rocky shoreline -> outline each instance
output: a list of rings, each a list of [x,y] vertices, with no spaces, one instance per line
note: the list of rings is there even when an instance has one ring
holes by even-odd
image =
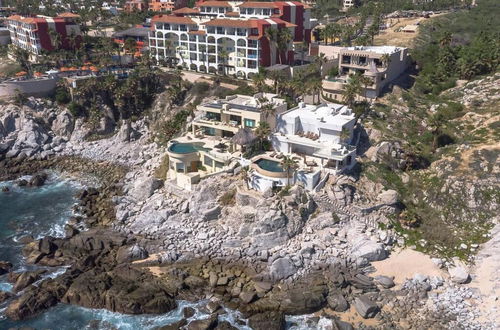
[[[188,322],[187,318],[164,329],[175,329],[185,325],[190,329],[232,328],[216,317],[224,311],[221,306],[240,311],[253,329],[281,329],[285,327],[285,315],[315,314],[311,322],[319,322],[319,317],[333,329],[350,329],[351,325],[342,320],[342,313],[351,311],[360,317],[355,327],[394,328],[451,328],[459,320],[464,328],[476,329],[475,317],[464,302],[470,293],[452,294],[457,286],[447,279],[416,276],[395,289],[393,279],[385,276],[371,277],[372,261],[384,259],[400,239],[391,228],[381,228],[378,223],[388,223],[388,217],[398,211],[398,198],[394,191],[384,191],[378,186],[369,186],[370,204],[355,191],[356,176],[342,176],[330,181],[327,188],[312,194],[296,186],[286,195],[271,194],[258,195],[246,189],[238,175],[238,170],[208,179],[193,192],[182,191],[154,175],[164,159],[162,149],[150,142],[145,122],[123,125],[113,137],[92,141],[84,140],[89,133],[66,112],[45,106],[20,110],[22,120],[38,124],[40,117],[54,118],[43,126],[12,124],[13,108],[7,109],[2,121],[8,143],[0,151],[0,180],[13,180],[27,174],[35,174],[51,169],[91,182],[95,188],[87,188],[79,194],[78,217],[72,218],[67,225],[65,238],[47,237],[38,241],[27,240],[23,253],[30,263],[48,266],[70,266],[65,273],[53,279],[46,279],[36,286],[30,285],[41,277],[38,273],[11,273],[10,278],[20,296],[5,298],[11,300],[5,315],[15,320],[31,317],[61,302],[131,314],[165,313],[175,308],[178,300],[209,300],[206,308],[212,316],[208,319]],[[47,138],[39,139],[26,151],[26,142],[34,131],[45,126],[53,128],[44,132]],[[459,302],[462,308],[455,309],[443,302]],[[373,318],[374,323],[364,324],[365,319]],[[20,147],[9,155],[14,146]]]

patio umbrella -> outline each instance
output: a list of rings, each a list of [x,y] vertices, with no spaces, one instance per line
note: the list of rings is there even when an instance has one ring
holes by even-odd
[[[253,142],[256,138],[255,134],[253,133],[251,129],[247,128],[242,128],[238,130],[238,131],[232,138],[232,142],[239,145],[247,145]]]

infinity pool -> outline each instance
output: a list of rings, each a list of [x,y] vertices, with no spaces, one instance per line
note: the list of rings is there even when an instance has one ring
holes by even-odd
[[[169,147],[169,151],[175,153],[182,154],[186,154],[196,152],[200,150],[210,150],[209,148],[205,148],[199,145],[198,145],[191,143],[174,143]]]
[[[283,168],[280,164],[279,162],[262,158],[261,158],[254,162],[259,166],[259,167],[267,171],[274,172],[279,172],[277,173],[285,172]]]

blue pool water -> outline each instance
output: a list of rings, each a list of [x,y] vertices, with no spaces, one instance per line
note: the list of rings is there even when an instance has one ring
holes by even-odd
[[[191,143],[174,143],[169,147],[169,151],[180,154],[186,154],[196,152],[200,150],[210,150],[209,148],[205,148],[199,145],[198,145]]]
[[[275,161],[262,158],[254,162],[259,166],[259,167],[265,170],[272,172],[284,172],[284,170],[280,163],[276,161]]]

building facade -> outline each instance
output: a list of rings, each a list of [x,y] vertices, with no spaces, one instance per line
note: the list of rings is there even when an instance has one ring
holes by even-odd
[[[305,156],[315,160],[316,165],[324,171],[336,174],[353,167],[356,162],[356,148],[353,144],[353,133],[356,122],[355,117],[351,109],[344,105],[331,103],[316,105],[300,103],[297,107],[278,115],[276,132],[272,137],[272,143],[274,150],[288,154],[296,154]]]
[[[143,0],[129,0],[124,3],[124,7],[123,7],[125,11],[131,13],[129,12],[139,11],[139,12],[148,10],[148,2]]]
[[[278,98],[276,94],[264,93],[259,93],[253,96],[241,95],[234,95],[215,101],[202,104],[197,107],[198,110],[203,112],[203,116],[194,120],[192,125],[193,133],[200,133],[210,136],[217,136],[225,138],[230,138],[242,128],[249,128],[253,130],[257,128],[260,122],[267,122],[273,131],[276,124],[276,116],[287,109],[287,105],[284,99]],[[272,105],[273,110],[268,112],[263,110],[266,104]]]
[[[158,15],[153,17],[150,35],[150,48],[157,61],[171,61],[187,70],[234,75],[240,78],[249,78],[258,71],[260,67],[266,67],[278,64],[292,64],[294,60],[293,43],[310,42],[310,10],[308,6],[298,2],[239,2],[216,1],[209,0],[198,2],[195,8],[183,8],[173,11],[173,15]],[[274,33],[270,40],[266,31],[272,28],[280,33]],[[275,35],[288,35],[288,38],[279,38]],[[285,28],[290,33],[284,33]]]
[[[52,51],[58,49],[72,49],[79,46],[81,39],[81,34],[80,27],[76,20],[79,16],[71,13],[65,13],[55,17],[38,16],[28,17],[16,15],[8,17],[6,21],[13,46],[18,47],[27,51],[31,54],[31,59],[36,60],[42,51]]]
[[[159,12],[165,12],[170,11],[170,12],[180,8],[186,7],[187,3],[187,0],[152,0],[148,3],[148,7],[150,11]]]
[[[402,48],[390,46],[357,46],[338,49],[338,76],[334,77],[326,77],[322,83],[324,97],[330,100],[342,100],[344,87],[349,81],[351,75],[360,74],[368,79],[369,84],[362,84],[362,93],[358,96],[361,98],[375,98],[379,96],[384,88],[405,72],[410,64],[410,59],[407,48]]]

